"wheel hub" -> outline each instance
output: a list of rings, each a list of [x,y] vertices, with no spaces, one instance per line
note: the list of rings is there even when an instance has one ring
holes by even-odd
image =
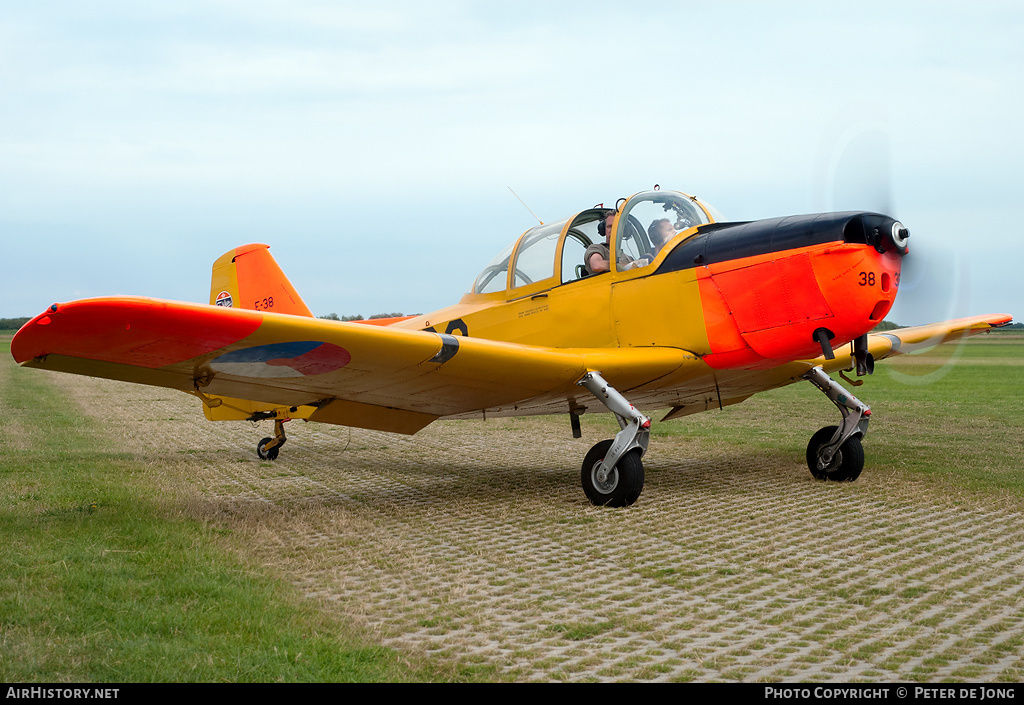
[[[615,490],[618,484],[618,471],[614,468],[608,469],[602,460],[595,465],[592,471],[592,479],[594,487],[603,494],[610,494]]]
[[[843,458],[842,451],[838,448],[833,455],[832,459],[825,464],[819,454],[818,464],[819,468],[822,472],[829,473],[833,472],[841,466]]]

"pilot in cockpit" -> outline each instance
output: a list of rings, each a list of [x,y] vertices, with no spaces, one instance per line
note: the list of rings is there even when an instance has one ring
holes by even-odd
[[[610,271],[610,257],[609,238],[615,214],[614,211],[607,214],[604,219],[599,222],[597,228],[598,232],[603,238],[605,242],[591,244],[586,250],[584,256],[584,263],[587,270],[591,275]]]
[[[584,253],[584,264],[589,274],[597,274],[610,271],[610,249],[609,240],[615,215],[614,211],[607,214],[603,220],[599,222],[597,227],[598,233],[604,238],[604,242],[591,244]],[[619,257],[618,264],[620,269],[630,269],[647,264],[643,260],[637,261],[623,252]]]

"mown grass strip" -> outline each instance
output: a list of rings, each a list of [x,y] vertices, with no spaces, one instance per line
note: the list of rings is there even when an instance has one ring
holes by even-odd
[[[55,384],[61,377],[15,367],[5,340],[0,343],[0,437],[5,439],[0,466],[0,622],[0,680],[8,682],[347,681],[444,680],[494,676],[489,672],[432,664],[411,665],[399,653],[372,643],[351,626],[337,623],[300,598],[291,586],[243,563],[218,546],[215,528],[172,516],[137,462],[107,445],[93,422],[68,405]]]

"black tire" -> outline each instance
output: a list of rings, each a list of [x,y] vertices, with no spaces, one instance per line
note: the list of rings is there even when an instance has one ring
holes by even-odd
[[[863,470],[864,462],[864,453],[859,434],[852,436],[842,444],[827,467],[823,469],[818,468],[818,450],[830,441],[837,430],[836,425],[820,429],[813,435],[808,445],[806,457],[808,466],[813,476],[820,480],[843,482],[851,482],[857,479]]]
[[[644,484],[644,472],[640,449],[633,449],[621,457],[609,477],[607,482],[602,485],[596,481],[596,466],[604,458],[614,441],[610,439],[598,443],[587,453],[581,469],[581,480],[584,492],[592,503],[599,506],[621,507],[633,504],[641,494]]]
[[[257,444],[257,454],[260,459],[267,460],[276,460],[279,454],[280,446],[276,446],[266,450],[266,445],[272,441],[273,437],[266,437]]]

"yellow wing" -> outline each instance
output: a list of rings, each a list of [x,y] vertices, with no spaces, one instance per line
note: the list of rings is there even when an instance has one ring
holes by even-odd
[[[1012,316],[1004,314],[988,314],[936,323],[872,333],[868,337],[868,350],[876,361],[908,353],[987,332],[1012,322]],[[811,362],[812,365],[822,365],[826,373],[849,369],[852,365],[852,345],[836,351],[836,360],[826,360],[823,356]]]
[[[808,360],[799,360],[766,369],[716,369],[710,388],[707,378],[699,379],[691,376],[677,387],[659,382],[648,387],[660,387],[661,398],[645,398],[635,391],[630,396],[631,400],[638,399],[654,406],[672,405],[672,409],[665,419],[673,418],[739,403],[759,392],[801,381],[811,368],[821,366],[828,374],[855,368],[851,344],[835,350],[835,358],[829,361],[823,356]],[[868,334],[868,351],[878,360],[983,333],[1011,322],[1012,316],[1001,314],[990,314],[913,327]]]
[[[15,360],[26,366],[173,388],[202,397],[210,418],[245,418],[264,409],[284,408],[297,418],[413,434],[436,418],[494,409],[523,413],[567,412],[573,398],[587,393],[575,384],[588,370],[599,370],[624,391],[672,374],[673,379],[707,373],[707,367],[693,354],[670,348],[637,348],[626,350],[553,349],[419,331],[323,320],[288,315],[133,297],[82,300],[56,306],[27,323],[11,343]]]

